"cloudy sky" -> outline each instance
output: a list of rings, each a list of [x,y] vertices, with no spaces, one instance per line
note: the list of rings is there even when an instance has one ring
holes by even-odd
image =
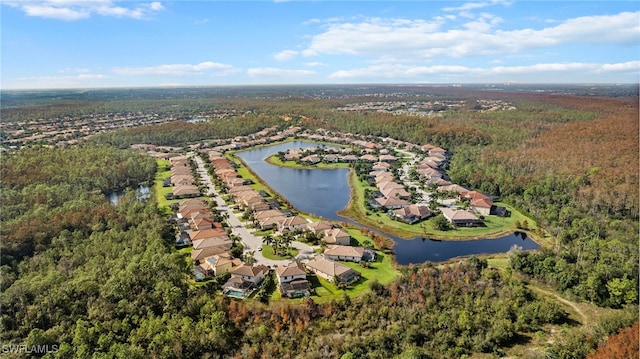
[[[492,0],[472,2],[436,1],[156,1],[76,0],[1,0],[1,88],[5,89],[256,84],[433,83],[638,83],[640,74],[640,1],[510,1]]]

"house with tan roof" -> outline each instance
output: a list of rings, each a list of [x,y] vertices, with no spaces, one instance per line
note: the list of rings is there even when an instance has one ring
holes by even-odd
[[[353,155],[349,154],[351,155],[346,155],[342,156],[341,160],[342,162],[351,163],[356,162],[358,159],[359,158],[355,155]]]
[[[393,198],[407,199],[411,197],[411,193],[407,192],[404,188],[403,186],[402,188],[396,187],[390,187],[383,189],[380,191],[384,197],[388,198],[395,197]]]
[[[390,168],[390,164],[385,162],[377,162],[379,163],[375,163],[372,167],[372,172],[386,171]]]
[[[257,220],[273,217],[281,216],[285,216],[285,215],[281,210],[277,209],[270,209],[262,211],[257,211],[253,214],[253,218]]]
[[[379,198],[375,198],[375,203],[380,207],[382,207],[388,209],[398,209],[404,207],[409,206],[411,203],[406,200],[400,198],[394,197],[377,197]]]
[[[211,229],[215,227],[219,228],[223,227],[218,223],[217,223],[209,216],[198,217],[195,215],[188,219],[189,225],[191,229],[195,231],[199,231],[209,229]]]
[[[429,150],[429,155],[431,156],[435,156],[439,155],[442,156],[446,156],[447,151],[446,150],[439,147],[434,147]]]
[[[263,265],[259,265],[255,266],[251,264],[246,264],[246,263],[233,269],[231,272],[232,277],[239,277],[246,282],[250,282],[255,285],[260,284],[269,271],[269,267]]]
[[[196,197],[200,196],[200,192],[197,186],[193,185],[179,185],[174,187],[172,192],[173,196],[173,198],[183,198]]]
[[[283,220],[287,218],[285,215],[275,215],[277,216],[269,217],[265,217],[258,219],[257,218],[258,224],[258,225],[262,230],[266,230],[273,229],[277,228],[279,223]]]
[[[437,189],[438,192],[452,192],[461,193],[469,191],[468,189],[459,185],[455,184],[449,184],[451,185],[439,186]]]
[[[493,204],[491,198],[479,192],[475,191],[470,191],[468,192],[464,192],[459,195],[460,200],[470,200],[469,204],[470,208],[481,215],[489,215]]]
[[[195,181],[194,177],[190,174],[183,174],[181,175],[172,175],[170,181],[172,186],[187,185],[194,185]]]
[[[228,238],[227,232],[223,228],[219,228],[214,228],[197,231],[192,231],[188,234],[192,242],[204,239],[211,238]]]
[[[223,286],[223,293],[228,296],[243,299],[251,295],[258,285],[262,282],[269,271],[269,268],[263,265],[254,266],[250,264],[244,264],[234,268],[231,272],[231,277]]]
[[[212,217],[213,215],[212,211],[208,208],[200,209],[195,208],[193,209],[187,209],[183,210],[178,213],[177,212],[177,217],[181,219],[187,220],[190,218],[195,218],[209,216],[207,217]]]
[[[349,261],[353,262],[368,261],[375,261],[375,253],[372,249],[361,247],[338,245],[330,245],[325,249],[324,254],[325,258],[337,261]]]
[[[397,218],[397,219],[406,223],[413,224],[428,218],[433,214],[427,205],[411,205],[406,207],[394,210],[392,215]]]
[[[229,252],[229,250],[219,246],[214,246],[210,247],[206,247],[197,249],[193,249],[190,254],[192,261],[197,263],[202,264],[205,258]]]
[[[293,231],[297,229],[301,230],[307,227],[309,221],[301,216],[297,216],[286,217],[279,221],[278,222],[278,230],[282,231],[285,230]]]
[[[205,272],[208,277],[217,276],[229,272],[231,272],[233,268],[237,267],[243,264],[241,260],[237,258],[232,258],[229,253],[221,253],[205,258],[200,265],[200,266]]]
[[[306,272],[303,265],[300,263],[295,262],[286,266],[276,267],[275,272],[281,292],[282,296],[291,298],[295,298],[309,296],[311,293],[311,285],[306,277]]]
[[[378,162],[378,157],[375,156],[371,154],[367,154],[365,155],[361,155],[359,159],[363,161],[372,162]]]
[[[391,172],[383,171],[376,173],[374,178],[375,180],[376,185],[394,181],[393,175]]]
[[[384,154],[379,156],[379,161],[382,162],[393,162],[397,161],[397,157],[394,156],[389,154]]]
[[[182,211],[186,209],[195,209],[193,208],[202,209],[208,209],[209,207],[210,206],[206,202],[201,199],[189,199],[179,203],[178,207],[179,211]]]
[[[341,228],[332,228],[324,231],[324,235],[323,240],[328,244],[333,244],[349,246],[351,242],[351,237],[348,232]]]
[[[360,273],[347,266],[324,257],[320,255],[305,264],[306,269],[327,280],[334,283],[341,283],[348,285],[357,282],[360,277]]]
[[[468,211],[459,209],[446,208],[442,208],[441,211],[443,215],[450,223],[456,227],[474,227],[483,225],[483,221],[478,218],[472,213]]]
[[[318,222],[312,222],[307,224],[307,229],[313,233],[313,234],[318,235],[319,233],[323,233],[327,230],[329,230],[333,228],[333,226],[330,222],[326,221],[320,221]]]

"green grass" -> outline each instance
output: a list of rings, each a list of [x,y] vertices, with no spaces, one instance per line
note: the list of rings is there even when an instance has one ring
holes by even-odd
[[[299,253],[298,249],[294,248],[289,248],[284,255],[280,254],[276,255],[272,246],[263,244],[262,247],[262,254],[265,258],[273,260],[279,260],[290,259],[294,257]]]
[[[376,251],[377,261],[371,263],[369,268],[362,268],[359,263],[341,261],[340,263],[345,265],[361,273],[361,277],[359,281],[344,289],[340,289],[334,284],[322,278],[312,275],[307,276],[316,292],[313,296],[314,301],[321,303],[336,299],[342,298],[345,293],[350,297],[357,297],[370,291],[370,284],[374,279],[383,284],[388,284],[394,281],[398,277],[400,273],[394,266],[392,256],[384,254],[380,251]]]
[[[156,161],[158,169],[155,176],[154,183],[152,190],[154,196],[158,204],[158,208],[165,214],[171,214],[170,206],[172,203],[176,203],[184,201],[183,199],[166,200],[165,195],[173,192],[173,187],[163,187],[163,183],[164,179],[171,176],[171,170],[166,168],[170,164],[169,160],[161,159],[157,159]]]
[[[176,251],[181,255],[183,255],[185,260],[190,267],[192,265],[191,254],[193,248],[192,246],[187,246]]]

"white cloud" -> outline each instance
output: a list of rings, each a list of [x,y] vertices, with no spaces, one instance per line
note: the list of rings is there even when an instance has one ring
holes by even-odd
[[[97,86],[109,78],[103,74],[83,73],[76,75],[54,76],[38,76],[9,79],[3,80],[3,88],[24,89],[40,89],[63,88],[83,88]]]
[[[317,62],[318,61],[314,62],[307,62],[303,64],[310,67],[319,67],[326,66],[326,64],[321,62]]]
[[[457,7],[446,7],[441,10],[448,12],[465,12],[471,10],[482,8],[493,5],[500,4],[505,5],[509,5],[512,3],[508,1],[496,0],[486,2],[469,2]]]
[[[268,67],[264,67],[262,68],[251,68],[247,70],[247,75],[251,77],[260,77],[264,76],[271,77],[285,77],[292,78],[307,77],[316,75],[316,71],[305,70],[291,69],[287,69]]]
[[[137,6],[119,6],[112,0],[45,0],[23,1],[17,1],[11,0],[4,4],[20,9],[29,16],[40,17],[71,21],[88,18],[94,14],[113,17],[124,17],[136,19],[143,19],[149,17],[155,13],[164,9],[164,6],[159,2],[144,3],[132,2]]]
[[[206,71],[211,71],[215,70],[224,71],[228,71],[233,69],[232,65],[210,62],[203,62],[198,64],[168,64],[145,67],[122,67],[114,68],[112,72],[123,75],[154,75],[171,76],[192,75],[201,74]]]
[[[337,71],[331,74],[330,78],[343,80],[348,79],[352,80],[374,78],[382,78],[392,80],[420,79],[425,76],[429,76],[441,78],[457,78],[466,81],[477,79],[491,80],[500,75],[525,75],[530,76],[534,79],[542,75],[549,75],[549,73],[557,73],[573,75],[596,74],[619,74],[637,77],[640,73],[640,61],[630,61],[628,62],[611,64],[570,62],[566,63],[543,63],[524,66],[514,66],[472,67],[452,65],[418,66],[412,66],[401,64],[382,64],[356,69]],[[636,78],[629,78],[630,83]]]
[[[277,53],[273,56],[276,60],[281,61],[286,61],[290,60],[296,56],[298,55],[298,51],[292,50],[284,50],[282,51]]]
[[[346,22],[328,25],[326,30],[312,37],[309,45],[301,52],[304,56],[337,55],[366,56],[375,58],[379,61],[396,62],[401,60],[430,59],[438,56],[451,57],[478,56],[496,54],[515,54],[524,50],[571,44],[636,44],[640,36],[640,12],[623,12],[618,14],[581,17],[566,20],[556,25],[540,29],[527,28],[512,30],[503,30],[496,28],[503,19],[489,14],[476,15],[473,20],[445,30],[442,28],[452,20],[445,17],[437,17],[430,21],[420,20],[372,18],[357,22]]]

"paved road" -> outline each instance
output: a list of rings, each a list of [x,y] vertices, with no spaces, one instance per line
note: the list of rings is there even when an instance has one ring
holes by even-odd
[[[410,168],[415,165],[417,161],[417,157],[415,153],[408,151],[397,149],[397,151],[407,155],[411,158],[410,161],[404,164],[401,169],[401,173],[400,177],[404,184],[410,187],[415,187],[418,193],[421,195],[422,199],[418,204],[429,205],[431,198],[431,194],[421,189],[420,185],[415,183],[411,181],[409,176]]]
[[[208,189],[207,193],[217,204],[216,208],[222,213],[227,215],[227,221],[232,230],[232,234],[238,235],[245,248],[245,252],[252,252],[257,264],[261,264],[273,267],[285,265],[297,259],[306,259],[314,256],[314,248],[303,243],[294,241],[291,245],[300,251],[294,259],[280,260],[273,260],[265,258],[258,249],[262,244],[262,237],[253,235],[246,227],[240,219],[226,203],[217,192],[205,167],[202,159],[196,155],[194,159],[198,166],[197,171],[200,176],[202,184]]]

